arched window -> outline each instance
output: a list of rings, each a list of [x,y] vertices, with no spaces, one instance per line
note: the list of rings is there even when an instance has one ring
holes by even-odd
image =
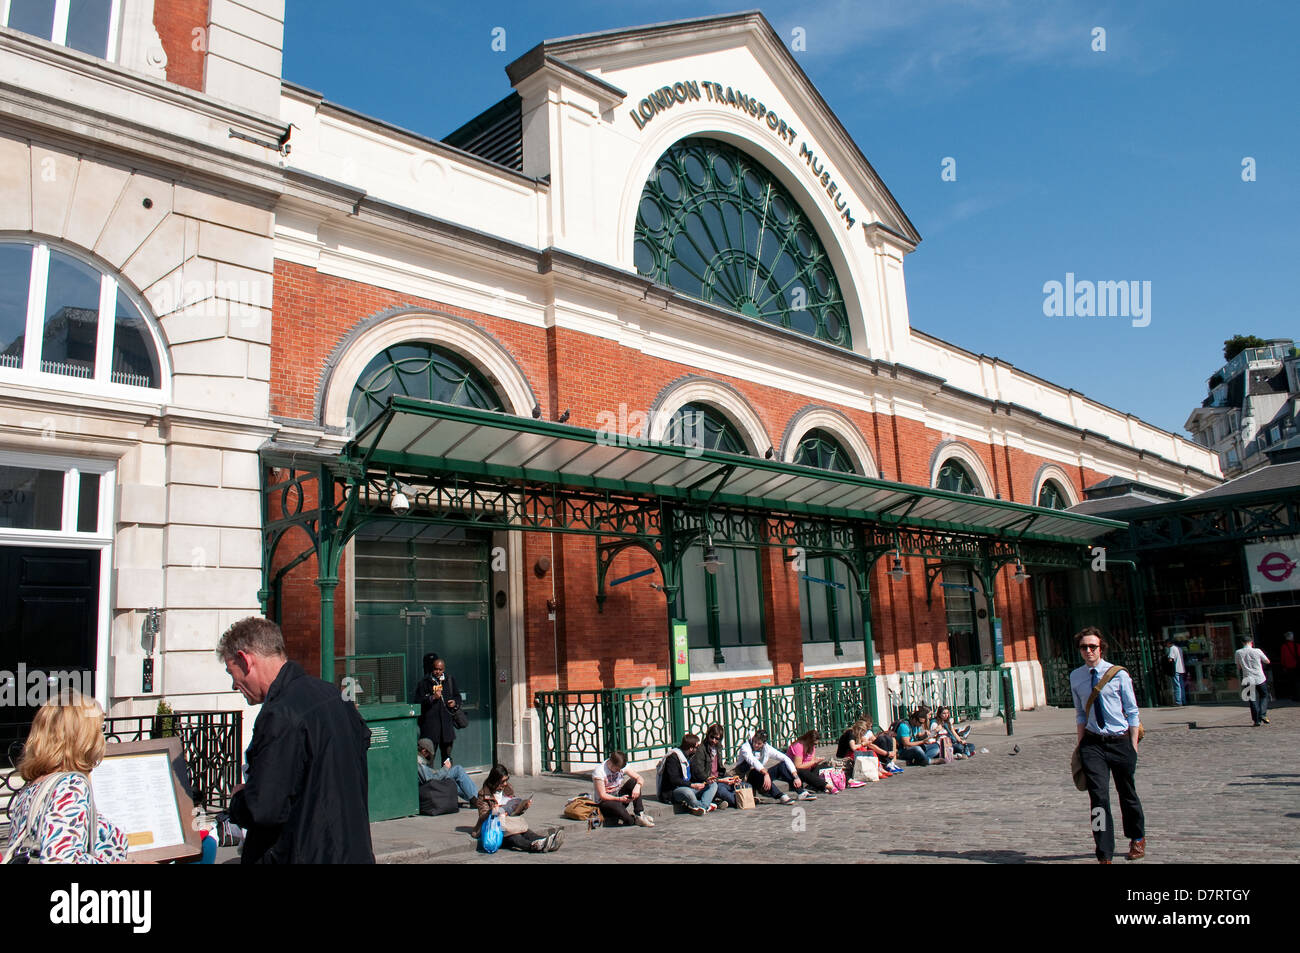
[[[694,297],[797,332],[847,348],[851,343],[843,296],[825,250],[809,220],[787,190],[754,159],[730,145],[711,139],[689,138],[675,144],[659,159],[644,188],[635,228],[634,259],[639,273]]]
[[[1043,481],[1036,504],[1041,507],[1056,509],[1067,509],[1070,505],[1069,499],[1059,486],[1052,480]]]
[[[487,410],[504,410],[503,406],[492,387],[478,370],[456,354],[423,342],[410,342],[385,348],[371,360],[362,372],[353,390],[348,413],[359,431],[384,408],[390,395],[407,396]]]
[[[43,243],[0,241],[0,368],[17,371],[39,386],[58,386],[74,379],[102,385],[152,389],[162,388],[162,375],[157,347],[140,308],[115,277],[73,255]]]
[[[947,491],[982,497],[984,494],[979,485],[962,465],[954,460],[947,460],[941,468],[936,483],[936,488]]]
[[[826,431],[818,429],[807,431],[800,442],[794,456],[793,462],[800,465],[842,473],[856,473],[852,459],[841,443]]]
[[[739,432],[734,425],[716,410],[706,404],[688,403],[678,409],[670,420],[665,433],[665,442],[681,446],[688,446],[737,454],[747,454],[748,450]]]

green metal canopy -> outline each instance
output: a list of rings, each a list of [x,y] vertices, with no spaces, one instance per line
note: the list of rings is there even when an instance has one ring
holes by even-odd
[[[343,451],[343,458],[365,470],[386,468],[412,474],[453,474],[654,496],[670,500],[765,509],[775,513],[871,521],[885,528],[934,530],[970,534],[1002,541],[1084,545],[1126,525],[1121,522],[1057,510],[891,482],[713,450],[654,443],[640,438],[393,395],[387,406]]]

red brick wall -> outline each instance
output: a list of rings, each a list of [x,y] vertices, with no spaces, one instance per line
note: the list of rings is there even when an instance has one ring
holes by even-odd
[[[572,425],[596,429],[601,412],[647,410],[665,384],[698,370],[569,329],[528,327],[500,318],[321,274],[297,264],[277,260],[272,348],[272,414],[310,420],[326,357],[357,323],[382,310],[409,304],[464,317],[490,333],[510,351],[528,379],[548,420],[568,408]],[[525,535],[525,651],[531,692],[665,684],[668,677],[668,615],[663,595],[648,586],[658,573],[609,590],[603,611],[597,610],[595,538],[529,533]],[[899,581],[888,578],[888,559],[879,561],[872,576],[872,623],[879,673],[950,665],[942,590],[936,584],[931,606],[926,606],[922,560],[904,560],[910,575]],[[838,407],[861,433],[886,479],[928,486],[932,456],[944,436],[911,419]],[[762,559],[768,651],[777,685],[803,675],[802,640],[796,580],[775,548]],[[996,612],[1002,619],[1007,660],[1036,658],[1031,584],[1015,584],[1009,567],[1000,572],[995,586]],[[970,443],[993,481],[992,492],[1008,500],[1031,502],[1033,476],[1046,460],[1016,449]],[[779,442],[790,419],[810,402],[805,396],[721,375],[713,375],[741,393],[757,413],[770,442]],[[620,554],[608,574],[610,580],[654,565],[649,556],[633,548]],[[1076,494],[1105,475],[1064,467],[1074,480]],[[318,639],[309,619],[295,638],[307,654]],[[741,687],[753,681],[741,679],[703,683],[695,689]],[[313,584],[294,597],[305,610],[319,598]],[[553,559],[549,575],[539,579],[531,569],[541,556]],[[555,623],[547,619],[546,605],[553,588],[558,607]],[[314,564],[304,564],[293,574],[314,581]],[[344,619],[340,585],[338,617]]]
[[[166,76],[168,81],[202,92],[204,88],[204,70],[208,28],[209,0],[154,0],[154,25],[157,30],[167,57]]]

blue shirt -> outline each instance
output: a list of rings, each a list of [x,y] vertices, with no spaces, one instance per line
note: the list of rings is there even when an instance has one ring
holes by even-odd
[[[1086,730],[1099,734],[1108,735],[1126,734],[1129,730],[1139,725],[1139,710],[1131,678],[1126,670],[1118,672],[1102,689],[1094,706],[1085,716],[1084,707],[1093,690],[1092,668],[1084,665],[1071,672],[1070,681],[1076,714],[1076,724],[1085,726]],[[1112,664],[1101,659],[1096,667],[1099,678],[1104,677]]]

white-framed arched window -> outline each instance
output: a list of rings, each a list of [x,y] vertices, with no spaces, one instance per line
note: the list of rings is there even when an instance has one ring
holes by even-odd
[[[1079,503],[1079,498],[1069,477],[1063,468],[1052,464],[1044,464],[1035,475],[1033,504],[1041,507],[1057,509],[1067,509]]]
[[[21,32],[104,59],[114,60],[120,28],[122,0],[0,0],[0,24]]]
[[[114,275],[74,251],[48,242],[0,238],[0,381],[154,402],[166,402],[169,384],[161,340],[140,298]]]
[[[932,457],[931,485],[939,489],[971,495],[989,497],[994,495],[992,490],[993,482],[978,455],[970,446],[952,439],[940,445]]]

